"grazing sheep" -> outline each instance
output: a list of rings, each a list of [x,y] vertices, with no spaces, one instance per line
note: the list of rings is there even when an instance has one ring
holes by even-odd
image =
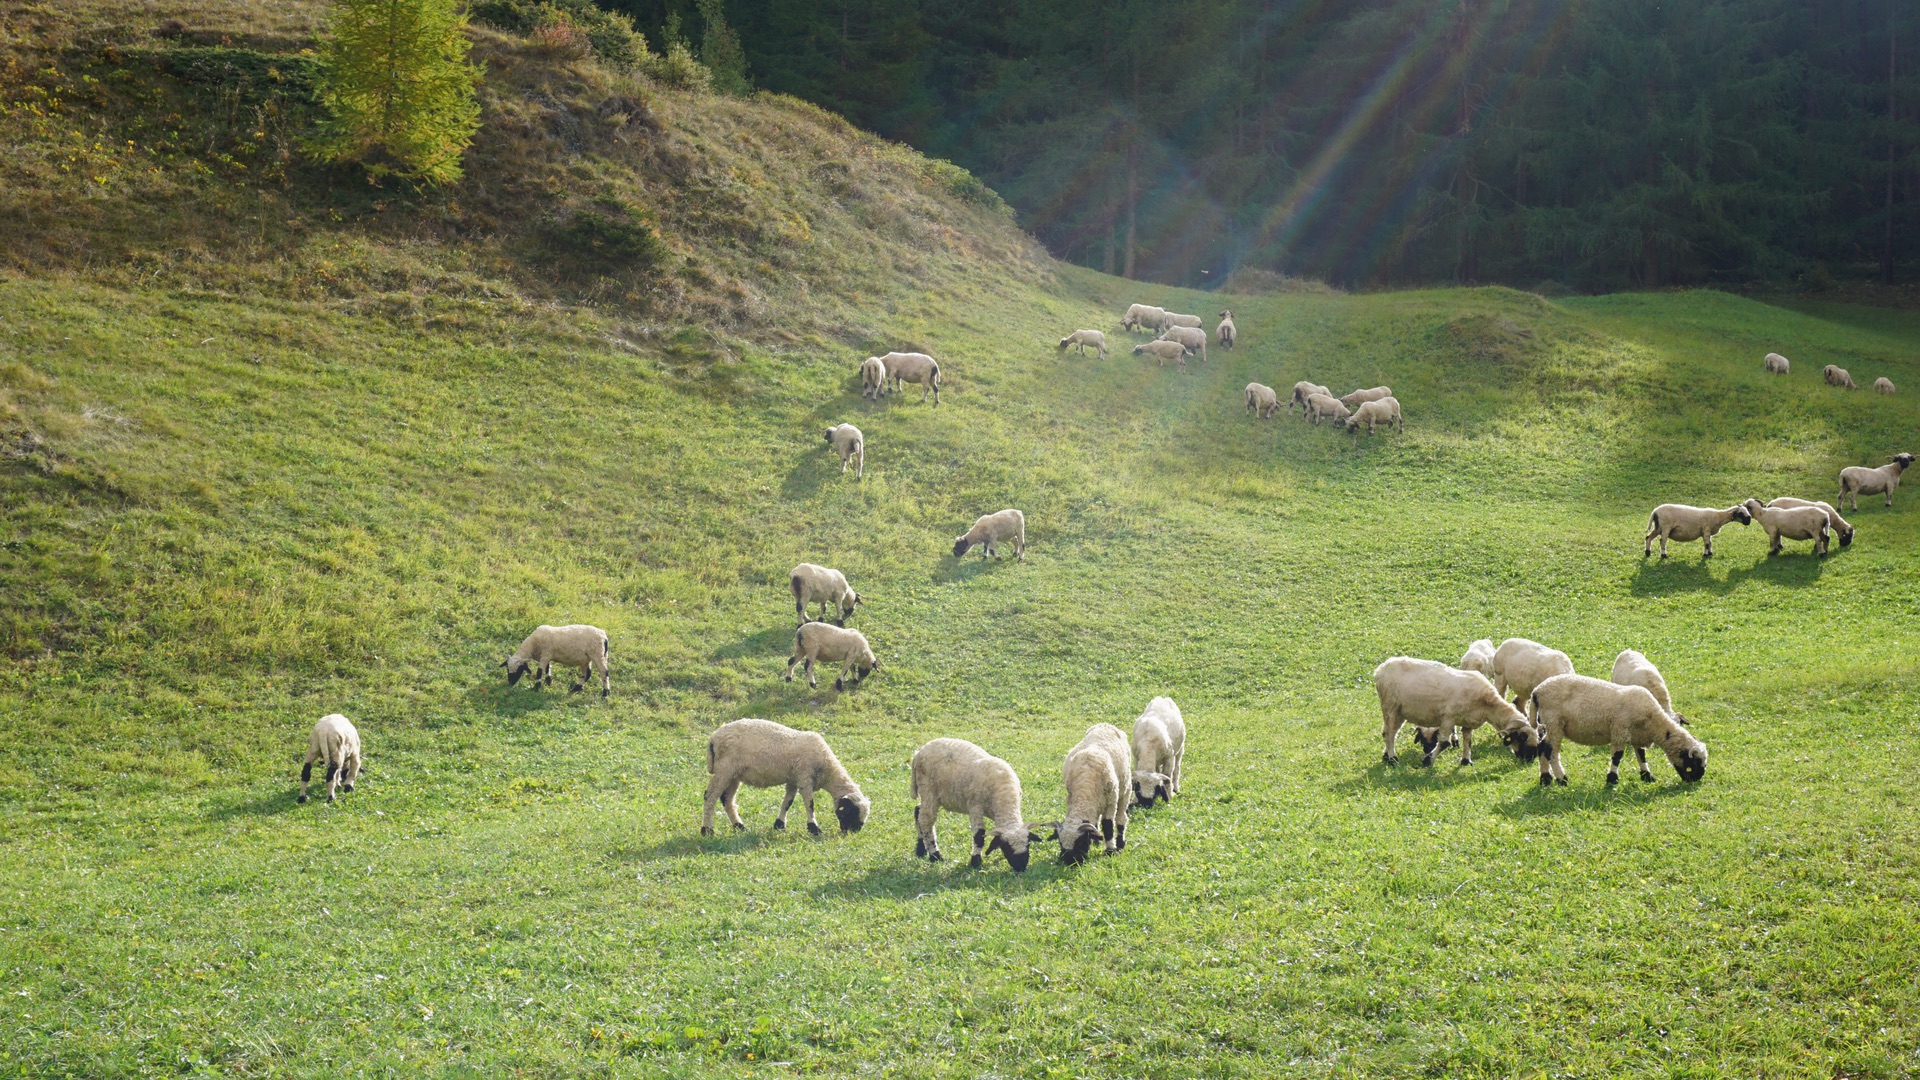
[[[1497,691],[1505,697],[1511,691],[1511,699],[1516,706],[1522,706],[1534,686],[1554,675],[1574,672],[1574,667],[1566,654],[1528,639],[1508,638],[1496,649],[1493,659],[1493,683]]]
[[[1237,343],[1237,328],[1232,319],[1232,311],[1224,310],[1218,314],[1221,320],[1217,327],[1217,341],[1223,349],[1233,349]]]
[[[1295,405],[1301,406],[1305,415],[1308,400],[1312,395],[1317,394],[1331,397],[1330,388],[1302,380],[1294,385],[1288,406],[1290,413]]]
[[[1151,807],[1156,798],[1166,802],[1179,792],[1184,759],[1185,725],[1178,706],[1169,698],[1162,696],[1153,699],[1133,726],[1133,753],[1132,784],[1134,797],[1140,807]]]
[[[1841,501],[1852,500],[1849,509],[1858,510],[1858,495],[1885,493],[1885,506],[1891,507],[1893,494],[1898,486],[1904,469],[1914,462],[1914,454],[1901,453],[1894,456],[1889,464],[1874,468],[1857,466],[1844,468],[1839,475]]]
[[[1330,418],[1336,420],[1345,420],[1350,414],[1348,408],[1337,399],[1325,394],[1314,394],[1307,399],[1307,414],[1317,427],[1323,418]]]
[[[825,441],[835,449],[842,462],[843,475],[850,461],[857,461],[857,478],[864,478],[864,442],[862,432],[851,424],[843,423],[825,430]]]
[[[337,713],[324,716],[315,725],[310,736],[309,747],[301,773],[301,785],[296,801],[303,804],[308,800],[308,788],[314,763],[318,760],[326,765],[324,780],[329,804],[336,801],[336,791],[344,784],[344,791],[353,792],[361,769],[362,759],[361,742],[356,728],[345,716]]]
[[[1850,390],[1857,389],[1857,386],[1847,370],[1830,364],[1823,368],[1823,377],[1826,384]]]
[[[877,400],[886,393],[887,369],[886,364],[878,357],[869,357],[861,363],[859,370],[862,384],[862,397],[872,400]]]
[[[1396,656],[1381,663],[1373,673],[1383,718],[1383,763],[1399,764],[1395,746],[1399,729],[1406,723],[1434,732],[1430,741],[1415,733],[1424,750],[1423,765],[1430,767],[1440,748],[1450,742],[1457,729],[1464,749],[1460,765],[1471,765],[1471,730],[1490,722],[1523,761],[1538,752],[1539,738],[1520,710],[1504,700],[1487,679],[1476,671],[1463,671],[1434,661]]]
[[[1181,314],[1168,311],[1163,313],[1161,325],[1162,330],[1173,327],[1182,327],[1200,329],[1203,325],[1201,319],[1197,315]]]
[[[1771,373],[1784,375],[1789,373],[1790,365],[1786,357],[1776,353],[1768,353],[1764,359],[1764,371]]]
[[[856,608],[866,602],[850,586],[844,574],[840,571],[809,563],[796,564],[790,572],[790,590],[795,603],[798,625],[804,626],[810,619],[808,608],[816,603],[822,608],[821,620],[826,621],[829,608],[838,613],[835,624],[843,627]]]
[[[1185,345],[1177,341],[1156,339],[1136,346],[1133,350],[1133,355],[1152,355],[1156,357],[1158,367],[1164,367],[1166,360],[1177,360],[1180,371],[1186,372],[1185,358],[1190,352]]]
[[[856,686],[881,665],[873,653],[864,635],[857,631],[822,622],[808,622],[797,629],[785,679],[791,682],[795,666],[804,663],[809,688],[816,688],[818,684],[814,670],[816,661],[824,664],[843,663],[841,675],[834,682],[835,691],[845,690],[849,676]]]
[[[1361,424],[1365,423],[1369,434],[1373,434],[1377,423],[1404,431],[1404,421],[1397,398],[1389,397],[1363,402],[1358,409],[1346,422],[1346,428],[1349,433],[1356,433]]]
[[[501,666],[507,668],[509,687],[530,670],[534,673],[533,686],[552,685],[552,668],[554,664],[579,669],[582,681],[570,688],[570,693],[581,691],[596,670],[602,678],[604,699],[610,692],[610,649],[608,636],[604,630],[591,625],[575,624],[563,626],[542,625],[529,635]]]
[[[1645,747],[1659,744],[1683,781],[1695,782],[1705,775],[1707,747],[1666,712],[1644,686],[1624,685],[1567,673],[1542,682],[1529,696],[1529,716],[1545,741],[1541,758],[1540,784],[1568,784],[1559,748],[1565,742],[1593,746],[1611,744],[1613,753],[1606,783],[1617,784],[1619,764],[1627,746],[1635,749],[1643,782],[1654,780],[1645,758]]]
[[[804,802],[808,832],[815,837],[823,835],[815,814],[814,793],[822,790],[834,799],[834,808],[842,834],[860,831],[870,812],[870,802],[819,733],[802,731],[763,719],[746,718],[728,722],[712,732],[707,745],[707,768],[712,777],[706,789],[701,835],[713,836],[715,802],[720,804],[736,830],[746,829],[736,806],[737,790],[743,785],[756,788],[785,787],[785,796],[773,828],[784,831],[789,811],[797,794]]]
[[[1183,345],[1189,353],[1198,355],[1202,363],[1207,359],[1208,337],[1204,331],[1196,327],[1170,326],[1163,330],[1158,340],[1167,341],[1176,341]]]
[[[1807,500],[1790,497],[1780,497],[1768,501],[1767,506],[1787,509],[1801,507],[1817,507],[1827,514],[1832,528],[1843,548],[1850,546],[1855,530],[1839,513],[1832,505],[1823,501]]]
[[[1643,557],[1651,556],[1653,540],[1657,536],[1660,542],[1660,558],[1668,558],[1667,541],[1686,542],[1702,540],[1704,544],[1703,558],[1712,556],[1713,536],[1732,520],[1746,526],[1752,522],[1751,514],[1739,505],[1719,510],[1679,504],[1661,504],[1652,511],[1644,541]]]
[[[1163,308],[1138,304],[1132,304],[1121,322],[1124,329],[1131,330],[1146,329],[1152,331],[1156,331],[1162,328],[1167,314]]]
[[[1018,561],[1024,561],[1025,536],[1024,529],[1024,516],[1019,510],[1011,508],[979,517],[968,531],[954,540],[953,557],[962,557],[971,546],[981,546],[983,560],[989,556],[997,556],[996,544],[1009,540],[1013,542]]]
[[[1392,397],[1392,389],[1384,385],[1367,389],[1357,389],[1346,395],[1340,396],[1339,400],[1350,409],[1356,409],[1360,405],[1370,401],[1380,400]]]
[[[1489,639],[1477,639],[1470,644],[1457,667],[1463,670],[1479,672],[1491,681],[1493,674],[1493,660],[1495,653],[1495,647]]]
[[[1270,418],[1277,413],[1279,406],[1277,394],[1272,388],[1254,381],[1245,387],[1245,403],[1247,412],[1256,414],[1262,418]]]
[[[1131,773],[1126,736],[1112,724],[1098,723],[1088,728],[1082,740],[1065,756],[1062,776],[1067,798],[1067,813],[1056,828],[1063,865],[1074,865],[1086,859],[1094,840],[1101,840],[1107,853],[1125,849],[1128,816],[1126,791]]]
[[[969,867],[980,870],[984,854],[1002,852],[1013,871],[1025,872],[1031,856],[1030,834],[1041,826],[1023,821],[1020,783],[1011,765],[974,744],[955,738],[936,738],[917,749],[911,759],[910,797],[915,800],[914,813],[917,837],[914,856],[941,861],[935,826],[941,810],[968,815],[972,828],[973,847]],[[989,817],[994,824],[990,843],[983,822]]]
[[[1877,393],[1890,396],[1896,393],[1895,384],[1888,378],[1883,376],[1876,378],[1871,388]]]
[[[1641,653],[1636,650],[1628,649],[1619,653],[1613,665],[1611,681],[1615,684],[1629,686],[1640,686],[1649,692],[1663,711],[1681,725],[1687,725],[1687,719],[1675,712],[1667,686],[1659,670]]]
[[[1817,507],[1769,507],[1750,497],[1743,505],[1749,513],[1767,532],[1770,538],[1769,556],[1781,553],[1784,539],[1813,541],[1815,554],[1822,557],[1828,552],[1831,523],[1825,511]]]
[[[922,403],[931,391],[936,408],[939,403],[940,392],[942,385],[941,369],[937,361],[927,354],[915,352],[891,352],[880,358],[885,367],[888,377],[892,379],[895,393],[901,392],[903,383],[914,383],[923,385]]]
[[[1061,352],[1073,345],[1081,356],[1085,356],[1085,348],[1090,345],[1096,348],[1099,360],[1108,358],[1108,349],[1104,333],[1096,330],[1082,329],[1073,332],[1059,341],[1058,348]]]

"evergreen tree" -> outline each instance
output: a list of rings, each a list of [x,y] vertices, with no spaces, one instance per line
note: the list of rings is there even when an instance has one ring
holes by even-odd
[[[724,0],[697,0],[697,8],[704,22],[701,52],[701,60],[712,73],[714,88],[724,93],[745,94],[751,89],[746,73],[746,58],[739,37],[725,19]]]
[[[314,146],[321,160],[360,162],[374,177],[392,175],[433,184],[453,183],[462,175],[460,160],[479,125],[480,109],[473,90],[480,71],[467,60],[466,18],[456,0],[337,0],[324,50],[321,100],[328,114]]]

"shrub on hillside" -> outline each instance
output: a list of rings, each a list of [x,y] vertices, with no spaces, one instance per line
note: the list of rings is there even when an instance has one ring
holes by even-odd
[[[451,0],[337,0],[323,55],[320,98],[328,114],[313,144],[315,155],[328,162],[359,162],[372,176],[393,175],[437,184],[457,181],[462,175],[461,158],[479,126],[480,109],[474,92],[480,70],[467,60],[466,18]]]
[[[554,52],[555,43],[566,43],[570,49],[573,42],[583,40],[594,56],[605,63],[622,69],[647,67],[656,59],[644,38],[626,15],[601,9],[588,0],[480,0],[471,7],[474,20],[507,31],[530,35],[539,46]]]
[[[601,198],[590,208],[578,209],[553,222],[545,231],[546,244],[552,257],[563,264],[602,273],[630,270],[651,275],[672,256],[649,212],[617,199]]]
[[[663,55],[654,57],[640,67],[643,73],[662,85],[672,88],[704,92],[712,89],[713,75],[694,55],[684,42],[673,42],[668,44]]]

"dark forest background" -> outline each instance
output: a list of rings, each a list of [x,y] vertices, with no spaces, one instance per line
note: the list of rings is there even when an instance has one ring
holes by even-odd
[[[1118,273],[1173,283],[1208,284],[1245,264],[1352,285],[1479,281],[1594,289],[1723,281],[1920,276],[1916,151],[1920,146],[1920,0],[743,0],[598,0],[654,36],[700,38],[722,15],[738,38],[752,86],[796,95],[979,174],[1017,209],[1023,224],[1061,257]]]

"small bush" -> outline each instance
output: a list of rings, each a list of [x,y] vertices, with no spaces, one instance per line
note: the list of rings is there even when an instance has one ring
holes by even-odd
[[[530,45],[537,51],[546,55],[571,59],[581,59],[592,53],[592,47],[586,33],[570,20],[557,20],[541,24],[535,27],[529,36]]]
[[[552,225],[546,232],[547,246],[556,261],[601,273],[629,270],[647,274],[655,272],[672,256],[649,212],[617,199],[605,198],[596,201],[593,207],[578,209]]]
[[[944,159],[926,158],[923,167],[924,172],[948,193],[966,202],[1003,214],[1011,214],[1010,210],[1000,195],[964,168]]]
[[[664,55],[652,58],[641,66],[642,72],[662,85],[678,89],[706,92],[712,89],[712,73],[697,60],[684,42],[675,42],[668,45]]]
[[[646,42],[626,15],[597,8],[590,0],[480,0],[471,7],[473,20],[507,31],[530,35],[538,48],[562,55],[575,55],[555,47],[564,39],[568,48],[574,48],[574,33],[582,37],[593,55],[606,64],[623,69],[644,68],[655,59]]]

